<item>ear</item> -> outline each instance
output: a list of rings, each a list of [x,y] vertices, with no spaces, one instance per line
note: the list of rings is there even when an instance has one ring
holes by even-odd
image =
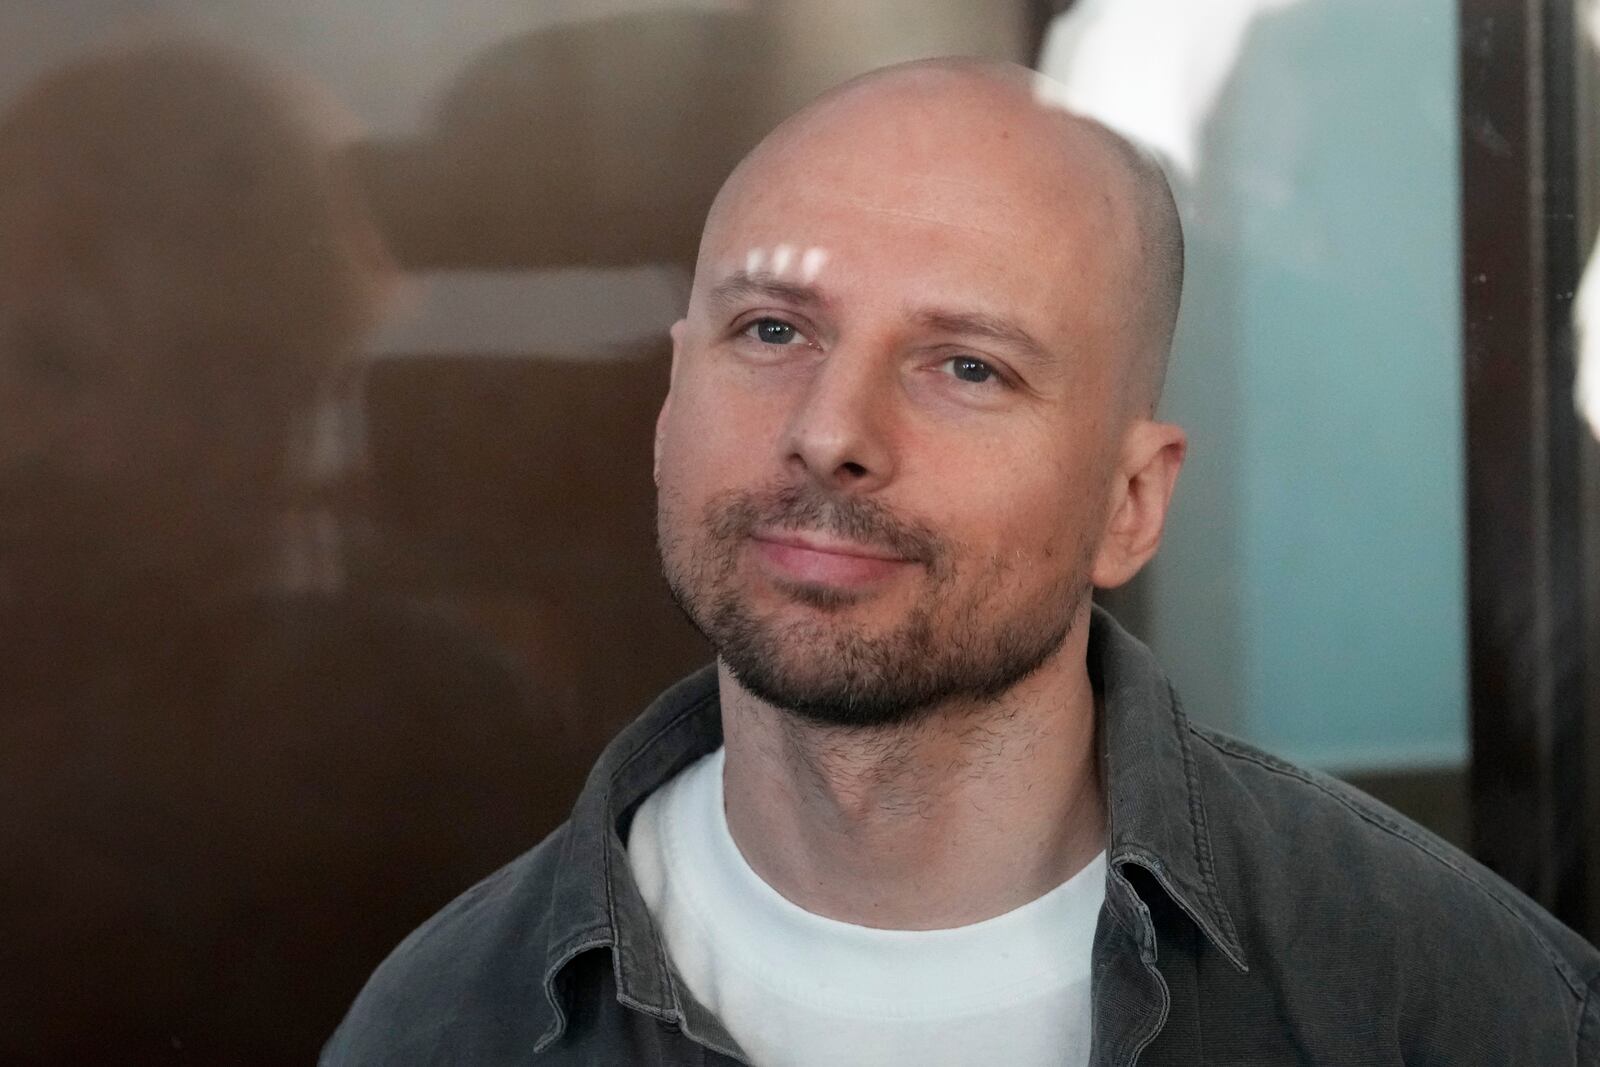
[[[1185,432],[1176,425],[1140,419],[1130,427],[1123,440],[1118,467],[1113,477],[1107,523],[1090,577],[1097,588],[1113,588],[1128,582],[1145,564],[1159,548],[1171,496],[1188,447]]]
[[[657,417],[654,440],[653,480],[659,488],[662,448],[666,425],[670,415],[673,392],[678,375],[683,337],[686,327],[686,320],[680,319],[674,323],[669,332],[672,340],[672,355],[669,376],[669,387]]]

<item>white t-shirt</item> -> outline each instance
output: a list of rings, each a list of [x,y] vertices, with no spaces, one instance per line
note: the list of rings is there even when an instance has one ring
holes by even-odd
[[[795,905],[767,885],[744,860],[728,830],[723,803],[723,748],[691,765],[646,799],[635,816],[628,843],[628,858],[647,905],[661,930],[669,957],[692,995],[718,1018],[758,1067],[888,1065],[1007,1065],[1013,1067],[1087,1064],[1090,1032],[1090,957],[1106,874],[1104,853],[1063,885],[1006,914],[963,927],[930,931],[880,930],[820,917]]]

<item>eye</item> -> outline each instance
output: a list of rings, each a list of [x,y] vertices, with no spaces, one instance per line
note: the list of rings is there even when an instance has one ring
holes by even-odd
[[[749,324],[744,330],[747,335],[766,344],[780,346],[792,344],[803,339],[797,328],[786,322],[773,318],[760,318]]]
[[[976,384],[982,384],[992,381],[998,381],[997,372],[991,365],[977,358],[968,356],[957,356],[945,361],[943,365],[951,375],[961,381]]]

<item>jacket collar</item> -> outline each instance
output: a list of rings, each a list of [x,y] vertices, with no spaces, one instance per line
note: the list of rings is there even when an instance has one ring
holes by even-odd
[[[608,745],[589,775],[567,825],[552,892],[546,953],[541,970],[545,996],[535,1002],[539,1052],[560,1035],[566,1018],[556,978],[580,952],[608,947],[612,952],[619,997],[624,1003],[670,1022],[682,1024],[682,1009],[662,944],[629,868],[624,837],[639,803],[684,768],[723,743],[716,668],[710,664],[672,686]]]
[[[1108,830],[1108,865],[1114,872],[1129,864],[1144,867],[1222,954],[1241,970],[1249,970],[1235,924],[1220,891],[1203,796],[1191,746],[1191,728],[1171,685],[1150,651],[1097,605],[1094,609],[1088,645],[1088,668],[1103,709],[1098,730],[1103,784],[1107,794]]]
[[[620,1000],[635,1008],[681,1026],[686,1006],[678,995],[662,944],[629,869],[623,837],[635,811],[648,794],[723,742],[716,670],[709,665],[674,685],[610,743],[590,774],[567,826],[553,889],[548,940],[542,970],[545,996],[535,1002],[541,1049],[559,1036],[565,1020],[556,977],[574,957],[590,949],[611,948]],[[1131,863],[1145,869],[1218,949],[1240,970],[1248,969],[1236,927],[1220,893],[1203,800],[1190,746],[1190,728],[1168,681],[1149,650],[1097,606],[1092,610],[1087,663],[1103,708],[1099,732],[1101,764],[1108,811],[1108,863],[1113,872]],[[724,1036],[712,1020],[690,1020],[705,1028]]]

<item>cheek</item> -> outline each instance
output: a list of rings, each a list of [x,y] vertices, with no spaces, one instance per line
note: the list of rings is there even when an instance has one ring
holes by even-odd
[[[970,448],[935,459],[925,472],[927,516],[967,548],[970,554],[1010,569],[1058,568],[1072,561],[1091,532],[1097,513],[1097,498],[1090,490],[1088,474],[1036,444],[1032,447],[999,449]]]
[[[661,489],[666,492],[699,498],[728,488],[751,488],[770,481],[775,473],[769,470],[784,423],[782,410],[745,390],[725,387],[717,381],[687,375],[675,386],[667,416],[661,425]]]

